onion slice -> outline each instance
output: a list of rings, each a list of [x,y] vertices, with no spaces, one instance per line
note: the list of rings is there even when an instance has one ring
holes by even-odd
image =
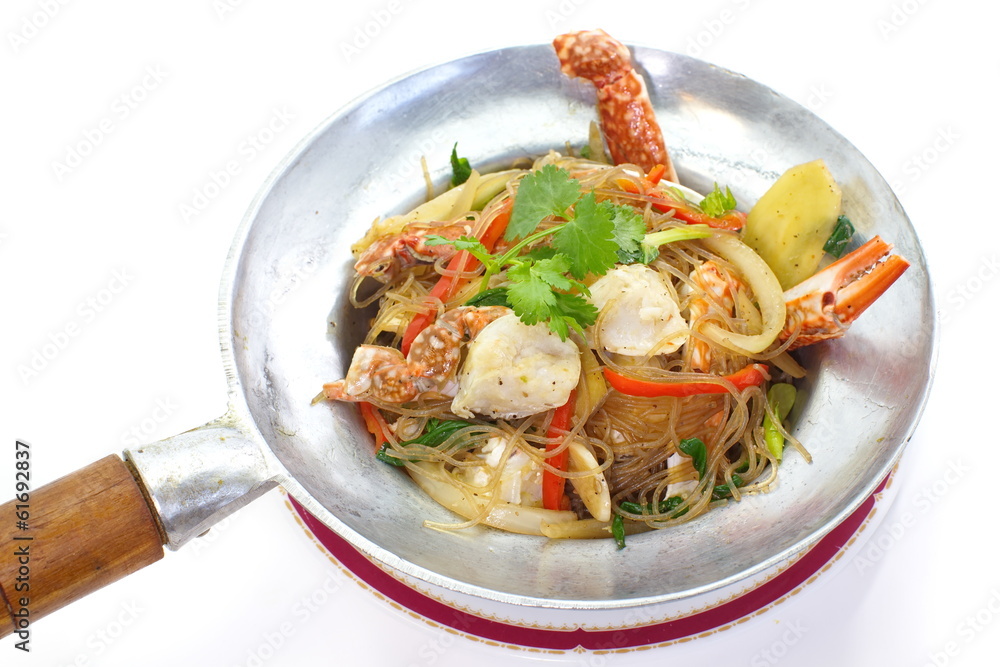
[[[542,526],[577,521],[577,515],[573,512],[522,506],[497,500],[487,516],[480,522],[510,532],[533,535],[543,535]],[[475,519],[479,517],[489,501],[483,497],[481,502],[472,503],[462,491],[453,485],[443,481],[440,477],[447,474],[443,469],[443,463],[414,462],[407,465],[420,469],[419,473],[415,472],[410,476],[427,495],[446,508],[467,519]]]
[[[741,334],[729,331],[712,322],[703,323],[700,333],[713,342],[741,354],[757,354],[768,348],[774,341],[784,326],[786,318],[786,309],[783,291],[774,273],[759,255],[732,234],[717,234],[702,240],[704,245],[734,266],[751,287],[762,315],[761,332],[753,335]]]

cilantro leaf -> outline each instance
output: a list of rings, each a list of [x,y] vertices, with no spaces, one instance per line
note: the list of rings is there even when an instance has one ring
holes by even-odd
[[[577,279],[583,279],[587,274],[602,275],[616,264],[618,246],[614,239],[615,228],[611,212],[608,207],[598,205],[594,193],[590,192],[583,196],[575,206],[574,216],[553,234],[553,245],[562,253],[571,259],[570,273]]]
[[[556,305],[556,298],[551,286],[539,278],[531,275],[530,267],[523,265],[510,268],[507,275],[513,282],[507,286],[507,298],[513,310],[525,324],[531,325],[548,320],[551,316],[552,310]]]
[[[565,255],[557,255],[549,259],[543,259],[534,263],[531,270],[533,275],[552,287],[558,289],[566,290],[571,289],[576,283],[565,276],[565,273],[569,271],[570,261]]]
[[[728,211],[736,209],[737,203],[735,198],[727,186],[726,190],[723,194],[716,182],[713,191],[706,196],[701,202],[700,207],[705,214],[714,217],[720,217]]]
[[[580,194],[580,183],[571,178],[566,170],[548,164],[541,169],[528,174],[519,184],[510,219],[504,237],[508,241],[524,237],[532,233],[543,219],[549,216],[564,216],[566,212],[577,200]]]
[[[559,292],[554,292],[558,309],[560,316],[567,319],[570,326],[581,334],[585,328],[590,326],[596,322],[599,310],[583,296]]]
[[[577,288],[587,290],[583,284],[564,276],[570,260],[562,254],[555,257],[535,262],[527,261],[516,264],[508,269],[507,276],[511,283],[506,286],[508,302],[513,310],[525,324],[531,325],[544,322],[565,341],[571,328],[581,333],[597,319],[598,310],[585,297],[556,290]]]
[[[453,173],[451,181],[453,186],[457,186],[466,182],[470,176],[472,171],[470,163],[467,158],[460,158],[457,153],[457,141],[453,147],[450,159]]]
[[[601,203],[609,208],[614,226],[614,239],[618,246],[618,263],[634,263],[642,260],[635,257],[643,257],[648,253],[643,253],[641,247],[646,231],[646,224],[642,215],[630,206],[614,205],[606,201]]]

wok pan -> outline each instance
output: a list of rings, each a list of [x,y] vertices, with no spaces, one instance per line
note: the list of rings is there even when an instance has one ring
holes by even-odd
[[[15,548],[31,547],[32,620],[162,557],[163,546],[178,549],[245,504],[280,484],[317,518],[367,555],[393,569],[451,590],[505,603],[573,609],[609,609],[684,599],[746,578],[807,549],[858,507],[896,463],[920,416],[931,382],[936,346],[934,311],[924,254],[905,213],[881,176],[851,144],[807,110],[753,81],[691,58],[651,49],[635,48],[682,182],[704,192],[716,181],[731,187],[739,202],[754,202],[787,167],[822,156],[842,186],[846,211],[865,239],[877,233],[892,241],[913,267],[840,341],[815,346],[801,355],[809,371],[793,416],[795,433],[813,454],[812,464],[793,454],[785,458],[778,487],[673,529],[635,536],[621,553],[610,540],[552,541],[481,528],[445,533],[422,528],[425,519],[449,522],[455,518],[420,492],[404,473],[373,459],[371,440],[354,405],[310,403],[323,382],[342,377],[369,318],[346,299],[353,261],[348,249],[376,217],[402,212],[422,201],[419,158],[426,155],[439,187],[449,178],[447,159],[454,141],[482,172],[584,140],[593,111],[593,89],[563,78],[549,46],[528,46],[488,52],[427,69],[387,84],[338,111],[299,144],[274,172],[250,207],[234,240],[220,292],[220,340],[230,402],[225,416],[192,431],[114,455],[31,493],[32,531],[0,535],[0,587],[6,599],[3,634],[23,626]]]

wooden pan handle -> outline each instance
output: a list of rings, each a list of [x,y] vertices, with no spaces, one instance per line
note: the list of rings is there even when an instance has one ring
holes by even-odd
[[[162,558],[164,540],[142,491],[128,466],[115,454],[31,492],[25,509],[17,499],[0,506],[0,637],[14,633],[37,619]],[[26,528],[19,526],[18,512],[27,509]]]

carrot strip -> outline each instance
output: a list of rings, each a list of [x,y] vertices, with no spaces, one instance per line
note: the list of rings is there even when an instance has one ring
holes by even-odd
[[[654,185],[658,183],[662,179],[666,172],[666,167],[662,164],[658,164],[651,168],[646,177],[649,182]]]
[[[367,402],[359,402],[358,405],[369,432],[375,437],[375,451],[377,452],[388,439],[385,434],[388,428],[381,416],[373,405]]]

